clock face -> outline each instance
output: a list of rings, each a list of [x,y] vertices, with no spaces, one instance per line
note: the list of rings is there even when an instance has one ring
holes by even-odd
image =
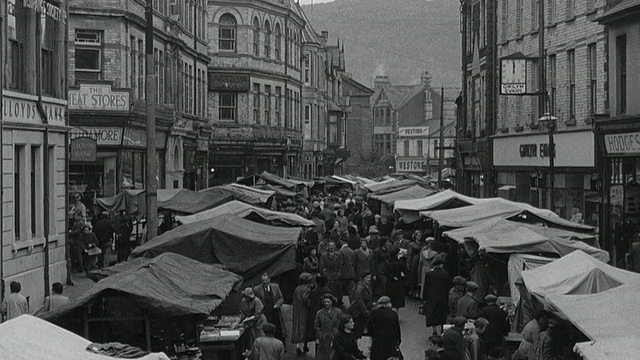
[[[526,83],[526,59],[502,59],[502,83],[507,84],[522,83]]]

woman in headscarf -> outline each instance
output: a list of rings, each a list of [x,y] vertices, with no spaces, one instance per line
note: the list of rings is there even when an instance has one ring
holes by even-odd
[[[312,277],[310,273],[302,273],[299,278],[299,284],[294,291],[293,298],[292,324],[291,343],[296,345],[296,352],[299,357],[304,353],[308,352],[307,342],[313,340],[306,337],[306,330],[309,314],[310,295],[311,289],[310,285]]]
[[[316,314],[314,325],[316,332],[316,360],[332,360],[333,354],[332,344],[335,336],[338,332],[338,326],[342,313],[340,309],[334,307],[336,300],[334,296],[330,294],[326,294],[323,299],[323,309],[319,310]]]

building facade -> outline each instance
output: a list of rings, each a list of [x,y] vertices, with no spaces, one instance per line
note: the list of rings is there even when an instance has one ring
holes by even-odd
[[[497,185],[507,197],[543,208],[549,208],[564,218],[596,226],[598,217],[597,166],[593,120],[606,110],[605,90],[606,86],[605,35],[604,27],[591,21],[604,12],[604,3],[585,0],[562,2],[548,1],[544,15],[544,67],[537,61],[526,62],[527,93],[541,92],[541,78],[545,80],[547,97],[499,95],[496,130],[493,140],[493,166],[497,176]],[[537,1],[503,0],[498,3],[497,55],[499,59],[512,55],[540,57],[538,47],[540,34]],[[549,157],[552,152],[549,148],[550,125],[537,121],[542,116],[541,109],[557,118],[553,125],[555,136],[555,160],[554,203],[550,205]]]
[[[141,0],[123,0],[104,2],[81,0],[72,2],[70,9],[69,50],[70,112],[71,138],[90,138],[97,142],[97,158],[95,162],[71,161],[69,190],[82,192],[86,195],[100,197],[112,196],[125,189],[143,189],[145,182],[146,145],[145,58],[145,2]],[[178,188],[199,189],[207,187],[208,163],[207,155],[210,133],[207,129],[207,67],[208,63],[205,24],[206,10],[204,1],[179,0],[171,2],[163,0],[153,2],[154,30],[154,70],[156,77],[156,132],[158,188]]]
[[[374,92],[373,90],[360,83],[348,76],[345,76],[343,84],[343,94],[345,99],[345,103],[349,106],[350,111],[348,115],[348,120],[346,124],[346,137],[347,147],[350,151],[351,155],[346,161],[346,166],[354,165],[361,160],[360,155],[366,155],[370,154],[372,150],[373,130],[372,113],[370,109],[370,98]]]
[[[207,32],[209,43],[208,54],[211,59],[208,69],[209,82],[208,91],[208,114],[213,133],[209,159],[210,171],[210,184],[220,184],[234,181],[239,178],[266,171],[282,176],[298,176],[302,146],[302,92],[303,84],[301,79],[302,55],[302,33],[305,23],[300,6],[292,0],[258,0],[239,3],[228,0],[207,1]]]
[[[53,282],[66,282],[65,237],[66,233],[67,199],[65,187],[67,152],[67,107],[65,55],[65,34],[67,30],[68,20],[64,2],[9,0],[0,3],[0,16],[3,20],[0,38],[3,69],[0,75],[2,94],[0,117],[1,121],[0,131],[2,135],[0,149],[3,162],[0,184],[3,195],[3,204],[0,214],[4,226],[0,234],[0,277],[6,290],[1,296],[7,295],[10,282],[15,280],[22,284],[22,294],[28,298],[30,311],[35,311],[42,307],[44,298]]]
[[[603,208],[600,227],[601,240],[604,246],[612,255],[613,263],[621,264],[625,254],[630,250],[640,219],[640,186],[638,181],[640,172],[640,119],[640,103],[634,100],[640,98],[640,3],[625,0],[608,3],[606,12],[597,20],[606,27],[606,62],[608,66],[608,108],[610,116],[596,119],[597,153],[602,160],[599,175],[602,184],[599,207]]]
[[[494,174],[492,168],[492,148],[490,136],[495,133],[496,125],[497,77],[497,37],[496,12],[498,0],[464,0],[461,5],[462,61],[462,91],[460,101],[460,109],[456,135],[457,167],[457,190],[464,194],[477,197],[490,197],[495,195],[496,188]],[[512,0],[504,0],[505,5]]]

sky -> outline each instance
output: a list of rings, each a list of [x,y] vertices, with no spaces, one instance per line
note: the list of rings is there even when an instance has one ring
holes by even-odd
[[[330,2],[334,0],[299,0],[300,2],[300,4],[304,5],[311,4],[313,2],[314,4],[319,3]]]

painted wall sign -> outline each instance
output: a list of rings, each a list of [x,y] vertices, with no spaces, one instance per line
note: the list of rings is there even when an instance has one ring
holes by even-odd
[[[108,146],[121,145],[122,141],[122,127],[96,127],[84,126],[86,127],[76,128],[72,129],[70,133],[70,137],[73,141],[73,139],[86,137],[96,140],[97,145]]]
[[[424,159],[418,159],[414,160],[396,160],[396,172],[421,172],[425,171],[424,167],[426,163]]]
[[[23,4],[25,9],[26,8],[42,14],[56,21],[60,22],[65,23],[67,15],[65,11],[52,3],[46,0],[24,0]]]
[[[633,132],[635,133],[613,134],[608,134],[604,135],[605,148],[608,155],[617,155],[640,154],[640,132]]]
[[[91,110],[114,111],[119,111],[128,112],[130,109],[130,96],[129,92],[125,91],[116,92],[112,91],[111,85],[86,84],[82,84],[79,89],[69,89],[69,109],[76,110]]]
[[[43,124],[43,119],[41,114],[38,110],[37,103],[34,101],[11,97],[12,96],[6,94],[3,98],[3,120],[7,121],[37,124]],[[65,125],[66,109],[63,105],[43,102],[43,109],[48,123],[52,125],[63,126]]]
[[[70,151],[70,161],[79,162],[95,162],[97,154],[97,140],[87,137],[79,137],[71,140]]]
[[[493,138],[493,160],[494,166],[525,167],[549,167],[549,157],[550,152],[547,133],[539,133],[541,134],[500,137]],[[593,131],[578,131],[576,132],[559,132],[554,135],[555,151],[555,167],[595,167],[595,137]]]
[[[233,91],[242,92],[250,90],[250,79],[249,75],[241,74],[209,74],[209,90],[218,91]]]
[[[429,128],[427,127],[400,127],[399,130],[399,134],[398,132],[399,137],[427,137],[429,134]]]

